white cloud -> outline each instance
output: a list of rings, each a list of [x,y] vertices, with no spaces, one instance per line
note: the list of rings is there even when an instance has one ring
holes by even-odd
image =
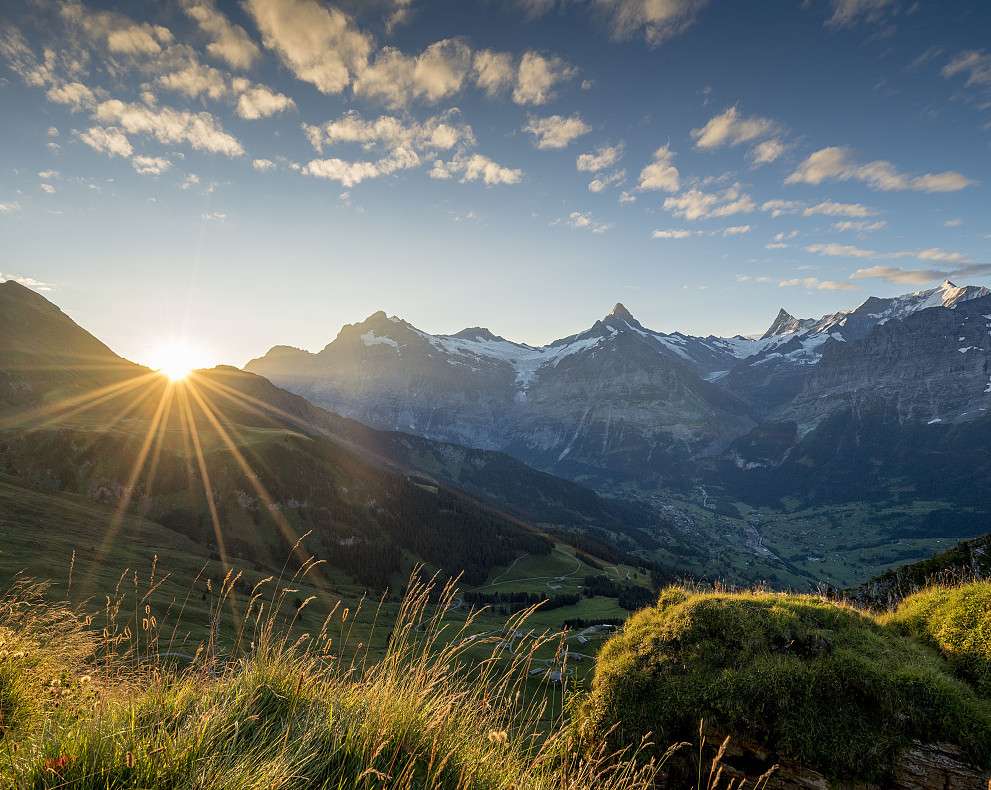
[[[53,126],[48,128],[47,132],[47,136],[52,139],[59,137],[59,131],[57,127]]]
[[[659,239],[683,239],[695,236],[702,235],[702,231],[683,229],[670,229],[666,230],[654,230],[652,233],[652,238]]]
[[[342,143],[357,143],[368,149],[380,145],[386,148],[409,146],[421,151],[448,150],[458,145],[469,146],[474,145],[475,139],[471,126],[460,121],[460,114],[455,108],[418,122],[405,123],[396,116],[382,115],[373,120],[365,120],[359,113],[352,111],[321,126],[304,125],[304,131],[317,152],[322,151],[324,145],[334,145]]]
[[[518,67],[515,87],[513,91],[513,101],[519,105],[543,105],[553,98],[553,90],[558,83],[572,78],[577,70],[558,57],[546,57],[534,51],[528,51],[523,54]]]
[[[814,277],[799,278],[782,280],[778,283],[779,287],[803,287],[809,290],[836,291],[848,291],[859,290],[855,285],[848,283],[826,280],[820,280]]]
[[[327,6],[317,0],[245,0],[245,7],[256,23],[266,47],[275,51],[298,79],[312,84],[323,93],[330,94],[340,93],[350,84],[354,75],[364,70],[372,49],[372,39],[357,29],[351,17],[335,8]]]
[[[636,196],[626,191],[622,191],[619,197],[619,203],[622,205],[627,205],[636,202]]]
[[[725,228],[722,232],[722,236],[732,236],[746,234],[751,232],[751,226],[749,225],[732,226]]]
[[[877,212],[861,204],[840,203],[828,200],[807,208],[802,212],[804,216],[824,215],[829,216],[861,217],[868,217],[876,215]]]
[[[228,93],[229,87],[226,79],[222,73],[214,67],[194,61],[190,61],[180,69],[160,76],[157,81],[160,86],[193,98],[203,95],[215,100],[220,98]]]
[[[806,252],[833,257],[846,257],[868,259],[872,258],[885,259],[915,258],[921,260],[949,263],[963,263],[967,261],[967,256],[958,252],[944,250],[940,248],[929,248],[918,250],[907,250],[888,252],[880,252],[851,245],[830,243],[826,244],[813,244],[805,247]]]
[[[652,161],[641,171],[638,184],[639,190],[650,191],[658,190],[670,192],[677,192],[680,187],[680,175],[678,169],[673,165],[674,153],[670,149],[670,145],[665,145],[658,148],[654,153]]]
[[[599,193],[613,186],[623,183],[626,177],[626,171],[622,169],[608,174],[601,174],[588,183],[588,191],[595,193]]]
[[[948,192],[961,190],[975,183],[959,173],[950,171],[913,176],[898,171],[892,163],[882,160],[878,160],[862,164],[855,163],[851,150],[843,147],[827,147],[814,152],[792,173],[786,178],[785,184],[796,184],[801,183],[817,185],[826,180],[859,180],[874,190],[889,191],[911,190],[929,192]]]
[[[170,160],[164,158],[139,155],[132,158],[131,163],[137,173],[141,175],[160,175],[169,169],[172,164]]]
[[[745,283],[749,282],[760,283],[769,283],[774,282],[773,278],[765,276],[743,275],[738,274],[735,278],[737,282]]]
[[[262,172],[273,170],[275,168],[275,164],[272,160],[266,159],[252,159],[252,168],[257,171]]]
[[[943,223],[945,227],[953,228],[963,226],[963,220],[959,218],[953,218],[947,220]]]
[[[512,55],[508,53],[501,53],[488,50],[475,52],[473,62],[473,71],[475,83],[478,87],[490,96],[499,95],[513,84],[515,75]]]
[[[740,114],[737,107],[733,106],[711,119],[702,127],[691,131],[696,147],[703,150],[710,150],[724,146],[733,146],[752,141],[772,133],[776,128],[776,124],[771,120],[755,116],[745,117]]]
[[[524,130],[534,135],[537,148],[542,149],[563,149],[578,137],[588,133],[591,129],[581,118],[577,113],[569,117],[554,115],[543,118],[531,116]]]
[[[576,163],[577,170],[583,172],[598,172],[611,167],[621,159],[623,152],[623,145],[616,145],[614,146],[603,146],[593,152],[580,154],[577,158]]]
[[[424,100],[432,103],[451,96],[460,91],[472,65],[472,51],[464,41],[451,38],[433,43],[417,56],[407,56],[395,48],[387,47],[380,51],[373,62],[359,72],[354,84],[354,94],[377,99],[393,109],[403,107],[413,100]]]
[[[587,230],[598,235],[606,232],[612,228],[613,224],[604,223],[597,221],[588,212],[572,211],[567,220],[567,224],[574,229]]]
[[[449,161],[436,160],[429,174],[431,178],[445,180],[460,174],[462,183],[480,180],[487,185],[510,185],[519,183],[524,175],[522,170],[502,166],[484,155],[476,154],[459,154]]]
[[[392,150],[384,157],[376,161],[347,161],[335,158],[312,160],[302,168],[303,174],[325,179],[337,181],[347,189],[365,180],[383,177],[404,170],[420,167],[421,160],[414,150],[404,146],[400,146]]]
[[[243,27],[230,22],[225,15],[216,8],[212,0],[184,0],[181,5],[185,13],[195,21],[201,30],[211,39],[206,48],[208,53],[215,58],[224,61],[233,68],[244,70],[249,69],[260,56],[260,50]]]
[[[957,278],[976,277],[991,275],[991,264],[982,263],[964,265],[953,270],[924,269],[908,270],[897,267],[885,266],[875,266],[867,268],[858,269],[851,275],[851,279],[882,279],[892,283],[906,285],[923,285],[931,282]]]
[[[92,90],[82,83],[76,82],[70,82],[49,88],[46,94],[47,98],[53,102],[70,106],[74,111],[92,107],[97,102]]]
[[[263,85],[257,84],[248,88],[239,96],[236,108],[237,115],[242,118],[252,120],[268,117],[296,106],[292,99]]]
[[[96,11],[77,2],[66,2],[60,8],[60,13],[67,22],[76,26],[92,39],[103,44],[110,53],[132,56],[153,56],[161,53],[164,45],[172,44],[173,40],[171,32],[163,26],[135,22],[123,14],[105,11]]]
[[[760,207],[761,211],[769,213],[774,218],[786,215],[799,213],[805,205],[801,202],[776,199],[764,202]]]
[[[983,86],[991,86],[991,56],[983,51],[965,51],[953,58],[942,70],[943,77],[950,78],[965,72],[967,75],[966,85],[970,87]]]
[[[92,127],[85,132],[77,133],[80,140],[97,151],[112,156],[130,157],[133,152],[133,148],[127,137],[122,130],[116,127]]]
[[[876,22],[888,11],[893,8],[893,0],[832,0],[833,14],[827,22],[830,26],[841,27],[851,26],[862,20],[869,22]]]
[[[846,232],[852,231],[862,233],[873,232],[881,230],[887,226],[887,222],[883,220],[873,221],[855,220],[857,221],[841,221],[833,223],[832,228],[837,231]]]
[[[596,7],[607,14],[614,37],[622,39],[641,33],[649,44],[657,45],[686,30],[694,23],[700,10],[707,5],[708,0],[593,0]]]
[[[785,145],[779,138],[772,138],[761,142],[752,148],[748,156],[753,167],[759,167],[776,161],[785,151]]]
[[[183,181],[180,186],[181,189],[186,190],[198,185],[200,183],[200,179],[198,175],[190,173],[186,175]]]
[[[224,222],[227,218],[227,214],[223,212],[215,211],[212,212],[201,214],[201,218],[205,221],[211,221]]]
[[[57,179],[60,175],[58,171],[50,169],[42,171],[38,172],[38,177],[43,180],[47,181]]]
[[[55,194],[57,190],[52,184],[46,183],[41,183],[39,186],[40,189],[47,194]]]
[[[151,135],[164,144],[186,143],[195,149],[232,156],[241,156],[245,152],[239,141],[225,131],[210,113],[181,111],[166,107],[153,107],[114,100],[100,102],[93,116],[103,124],[120,125],[128,134],[142,134]]]
[[[19,211],[21,207],[19,203],[15,202],[9,202],[5,203],[0,203],[0,214],[10,214]]]
[[[757,210],[757,206],[749,196],[741,191],[738,184],[716,193],[707,193],[695,188],[687,191],[678,196],[666,198],[662,206],[675,216],[691,221],[702,219],[725,217],[741,213],[748,213]]]

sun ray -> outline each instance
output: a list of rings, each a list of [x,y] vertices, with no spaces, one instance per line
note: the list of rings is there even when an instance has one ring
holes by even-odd
[[[262,483],[210,406],[205,397],[198,390],[193,379],[188,384],[188,390],[212,426],[228,449],[257,495],[261,499],[283,537],[290,546],[296,546],[297,559],[302,563],[309,557],[297,544],[299,536],[278,509],[274,500]]]

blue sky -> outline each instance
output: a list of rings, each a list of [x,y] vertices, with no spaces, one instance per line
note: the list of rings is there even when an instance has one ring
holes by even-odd
[[[434,333],[480,324],[513,339],[539,344],[581,330],[621,300],[649,327],[703,334],[761,331],[782,305],[798,316],[821,315],[864,300],[936,285],[946,274],[959,282],[991,284],[991,49],[991,7],[987,3],[836,0],[746,3],[691,0],[373,0],[333,3],[322,0],[165,0],[155,3],[33,1],[5,5],[0,21],[0,276],[32,284],[120,352],[142,362],[170,338],[184,337],[204,350],[204,362],[241,363],[279,342],[317,350],[347,324],[382,308]]]

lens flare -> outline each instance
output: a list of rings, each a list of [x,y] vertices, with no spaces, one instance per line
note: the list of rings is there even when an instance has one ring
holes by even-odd
[[[171,341],[160,346],[149,355],[149,366],[174,382],[182,381],[192,372],[197,369],[209,366],[209,362],[204,351],[185,341]]]

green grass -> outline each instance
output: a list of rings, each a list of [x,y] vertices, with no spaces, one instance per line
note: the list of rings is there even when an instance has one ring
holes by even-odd
[[[816,597],[756,592],[696,592],[676,587],[663,590],[658,605],[633,615],[622,632],[601,649],[592,689],[581,708],[580,721],[588,736],[605,738],[611,745],[636,742],[649,731],[660,745],[687,738],[697,731],[700,717],[716,733],[737,735],[836,778],[882,781],[903,749],[913,741],[955,743],[976,764],[991,766],[991,701],[968,683],[957,678],[952,667],[939,653],[863,611]],[[962,595],[988,613],[986,597],[979,604],[965,590]]]
[[[487,662],[472,662],[444,630],[455,591],[448,587],[435,607],[427,587],[413,584],[394,622],[387,651],[377,661],[361,650],[347,651],[335,636],[352,614],[339,608],[306,638],[294,638],[272,612],[286,606],[295,588],[284,588],[273,597],[263,584],[255,592],[230,648],[221,652],[218,641],[207,641],[190,664],[181,669],[162,651],[142,649],[131,633],[109,641],[70,608],[46,602],[40,588],[21,585],[0,602],[0,710],[0,784],[8,788],[197,788],[279,790],[283,788],[446,788],[579,790],[586,788],[649,790],[658,767],[639,765],[633,754],[613,755],[579,739],[560,720],[549,730],[542,725],[543,701],[524,692],[534,654],[545,645],[539,636],[510,655],[492,641]],[[146,611],[141,628],[153,645],[158,627]],[[217,594],[226,598],[232,586],[227,582]]]
[[[983,695],[991,697],[991,582],[979,581],[952,587],[938,586],[923,590],[904,599],[893,613],[884,618],[886,622],[899,631],[913,636],[937,648],[948,660],[960,676],[974,683]]]

